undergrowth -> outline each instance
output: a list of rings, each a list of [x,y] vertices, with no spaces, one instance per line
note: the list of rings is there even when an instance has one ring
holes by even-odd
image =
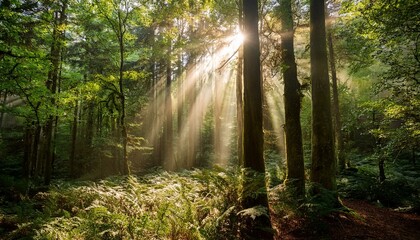
[[[351,171],[344,171],[338,178],[337,182],[340,195],[345,198],[361,199],[376,203],[383,206],[388,207],[407,210],[416,212],[420,212],[420,168],[402,160],[390,162],[386,162],[385,169],[386,177],[385,181],[380,182],[378,178],[377,160],[370,158],[363,158],[354,163],[356,167]]]
[[[14,221],[17,227],[5,235],[5,239],[27,238],[42,239],[234,239],[236,234],[235,218],[238,206],[238,192],[239,180],[235,171],[215,170],[196,170],[177,173],[170,173],[163,171],[156,171],[141,177],[132,176],[126,177],[113,177],[97,182],[55,182],[49,192],[41,192],[30,199],[24,199],[11,210],[14,214],[9,214],[5,211],[0,212],[3,222]]]

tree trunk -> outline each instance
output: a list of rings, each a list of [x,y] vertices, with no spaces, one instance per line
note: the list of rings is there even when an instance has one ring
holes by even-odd
[[[244,164],[243,159],[243,46],[241,45],[238,50],[238,61],[237,65],[236,86],[236,104],[237,110],[236,108],[237,116],[237,149],[238,163],[241,167]],[[239,0],[239,11],[238,22],[239,28],[243,35],[243,2]]]
[[[265,166],[263,154],[263,136],[262,95],[262,84],[260,66],[260,52],[258,26],[259,17],[258,16],[258,0],[243,0],[244,30],[246,37],[243,48],[244,72],[244,136],[243,142],[244,174],[242,198],[242,206],[245,208],[251,208],[257,206],[262,206],[267,211],[267,215],[260,215],[253,220],[245,219],[245,227],[241,232],[243,238],[247,239],[251,238],[268,239],[272,239],[273,235],[266,229],[271,229],[271,224],[269,216],[268,199],[265,183]]]
[[[164,165],[167,170],[175,170],[176,167],[174,163],[173,154],[173,123],[172,104],[171,87],[172,79],[171,54],[171,46],[169,45],[168,53],[167,57],[166,66],[166,77],[165,100],[165,124],[164,128],[165,146],[165,154],[164,152],[165,158]]]
[[[329,63],[331,70],[332,85],[333,101],[332,103],[333,107],[332,109],[333,117],[334,134],[336,147],[337,160],[340,171],[345,169],[346,165],[344,151],[343,146],[344,146],[341,128],[342,128],[341,118],[339,105],[338,84],[337,76],[336,74],[335,57],[333,45],[332,33],[329,31],[327,34],[328,43],[329,57]]]
[[[95,103],[92,101],[91,100],[88,104],[87,111],[87,118],[85,128],[85,140],[84,138],[85,144],[85,150],[88,154],[91,151],[93,142],[94,132],[94,119]]]
[[[214,84],[214,107],[213,111],[214,123],[214,137],[213,139],[214,145],[215,163],[221,164],[223,163],[221,151],[222,147],[221,131],[222,121],[222,103],[223,99],[221,85],[221,78],[216,77],[216,71],[214,62],[212,62],[213,66],[212,67],[211,80]],[[212,57],[214,56],[214,48],[213,50]]]
[[[336,163],[334,155],[334,144],[332,130],[331,105],[330,90],[328,76],[328,70],[326,44],[325,21],[325,2],[320,0],[310,0],[310,49],[312,92],[312,161],[310,178],[312,182],[318,183],[323,187],[330,190],[336,190]]]
[[[378,162],[379,172],[379,181],[380,183],[384,182],[386,178],[385,173],[384,164],[385,166],[385,158],[384,156],[380,156],[379,163]]]
[[[177,102],[178,100],[177,107],[177,134],[179,138],[181,136],[183,120],[184,116],[184,95],[185,97],[184,90],[183,67],[182,64],[183,59],[182,58],[182,53],[180,53],[179,56],[177,64],[178,66],[177,72],[178,80],[178,95]]]
[[[63,1],[60,11],[56,11],[54,15],[53,42],[51,48],[51,54],[50,59],[52,68],[48,74],[48,79],[46,83],[46,86],[49,90],[51,94],[51,105],[54,109],[56,105],[55,93],[56,95],[59,75],[59,70],[61,59],[61,55],[63,46],[64,32],[61,26],[65,23],[66,17],[67,1]],[[45,153],[44,185],[49,185],[51,180],[53,159],[54,157],[54,143],[55,139],[54,130],[54,124],[56,115],[50,114],[45,125],[45,130],[44,134],[45,138]]]
[[[150,138],[152,139],[152,143],[153,149],[151,158],[154,166],[161,166],[162,164],[161,140],[161,131],[160,124],[161,120],[159,104],[160,99],[159,98],[159,73],[158,75],[159,68],[159,64],[157,60],[157,54],[158,49],[153,48],[151,59],[152,61],[150,68],[151,73],[152,77],[151,86],[153,94],[152,107],[152,116],[153,122],[152,120],[149,127],[152,129],[156,128],[156,130],[151,132]],[[156,29],[152,29],[153,34],[151,40],[151,45],[154,46],[156,45],[156,34],[155,36]]]
[[[198,111],[192,112],[191,109],[193,108],[194,104],[197,99],[197,84],[199,77],[198,78],[199,73],[196,72],[197,78],[192,80],[194,81],[192,88],[187,92],[189,108],[187,114],[189,121],[188,131],[187,154],[187,168],[191,168],[197,165],[197,147],[200,142],[198,131],[199,131],[198,123]],[[191,72],[194,73],[197,69],[196,64],[197,66],[196,55],[192,55],[190,60],[192,64],[192,68]]]
[[[119,72],[119,91],[120,107],[119,118],[121,131],[122,151],[122,166],[123,164],[122,173],[125,175],[130,174],[129,163],[127,153],[127,148],[128,136],[127,129],[125,121],[126,113],[126,108],[123,78],[124,70],[124,60],[125,62],[124,53],[125,55],[124,41],[125,29],[123,16],[121,16],[121,10],[118,10],[118,25],[119,29],[118,34],[120,57]]]
[[[244,164],[243,159],[243,59],[242,55],[243,55],[242,47],[240,47],[238,54],[237,74],[236,79],[236,98],[237,110],[236,108],[237,114],[237,152],[238,162],[239,166]]]
[[[101,103],[100,102],[97,106],[97,120],[96,124],[97,128],[96,129],[96,134],[97,136],[102,137],[102,130],[104,126],[102,125],[104,124],[103,121],[103,115],[102,110],[103,108]]]
[[[32,142],[31,151],[31,157],[30,155],[31,160],[30,167],[30,171],[29,173],[31,177],[37,175],[39,175],[41,171],[40,170],[39,152],[41,139],[41,132],[42,128],[39,122],[38,121],[35,125],[35,130]]]
[[[25,179],[29,179],[30,178],[31,164],[31,150],[32,142],[33,130],[29,124],[28,123],[25,130],[24,141],[24,149],[23,168],[23,175]]]
[[[71,147],[69,163],[70,175],[72,177],[76,176],[75,175],[75,163],[76,153],[77,139],[78,119],[79,106],[78,101],[76,101],[74,107],[74,111],[73,122],[71,132]]]
[[[8,92],[7,90],[3,90],[5,91],[1,92],[0,97],[2,94],[2,98],[3,96],[1,107],[2,105],[0,116],[0,128],[1,130],[3,126],[3,122],[5,111],[5,109],[7,105],[6,102],[7,104],[7,98]]]
[[[286,146],[287,175],[285,184],[294,188],[298,197],[304,197],[304,163],[302,141],[302,135],[300,119],[301,103],[301,98],[302,96],[299,82],[297,78],[297,69],[294,52],[294,37],[293,20],[291,0],[281,0],[280,5],[280,16],[283,28],[281,35],[282,56],[283,62],[282,70],[284,81],[285,128]]]

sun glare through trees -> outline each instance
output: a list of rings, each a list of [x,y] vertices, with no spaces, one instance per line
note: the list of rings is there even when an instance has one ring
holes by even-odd
[[[219,158],[211,162],[217,164],[226,165],[231,154],[229,145],[234,135],[234,128],[236,112],[235,91],[235,82],[236,63],[238,60],[238,50],[243,40],[243,35],[239,33],[215,41],[214,45],[206,46],[208,52],[196,59],[191,63],[174,79],[174,84],[178,87],[171,92],[172,102],[171,100],[172,108],[182,111],[188,106],[188,110],[182,123],[176,123],[179,128],[173,142],[176,150],[174,162],[165,162],[164,165],[168,170],[173,170],[193,167],[197,166],[193,157],[187,158],[189,151],[196,151],[200,144],[201,138],[201,132],[205,124],[211,124],[211,122],[221,122],[217,129],[215,128],[212,135],[216,135],[215,130],[220,134],[219,138],[214,140],[220,144],[221,149],[218,149]],[[143,123],[148,126],[145,132],[148,142],[152,143],[156,142],[159,137],[159,131],[163,128],[165,109],[167,103],[164,96],[165,92],[165,80],[162,76],[153,90],[156,95],[147,108],[138,114],[146,117]],[[152,114],[156,114],[160,117],[156,119],[156,117]],[[176,114],[183,114],[181,111]],[[211,115],[215,115],[213,120]]]

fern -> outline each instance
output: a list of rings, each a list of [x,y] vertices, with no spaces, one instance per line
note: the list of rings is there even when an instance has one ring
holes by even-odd
[[[238,191],[237,187],[240,180],[234,170],[197,170],[174,173],[158,170],[142,176],[114,177],[96,182],[55,182],[53,187],[47,192],[38,194],[24,206],[34,213],[22,219],[22,227],[16,230],[15,235],[23,234],[28,229],[33,229],[27,235],[37,239],[218,239],[234,233],[233,222],[238,205]],[[34,206],[42,206],[41,210],[36,210]]]

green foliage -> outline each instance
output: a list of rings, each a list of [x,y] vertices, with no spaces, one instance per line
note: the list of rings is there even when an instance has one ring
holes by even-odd
[[[300,207],[304,199],[296,199],[296,195],[294,189],[290,188],[286,188],[284,184],[277,186],[270,191],[270,198],[274,203],[272,207],[275,213],[283,217],[284,218],[288,218],[288,217],[301,214]]]
[[[268,212],[268,208],[260,205],[250,208],[244,209],[238,212],[238,214],[247,217],[249,217],[254,220],[258,217],[263,216],[269,217]]]
[[[283,184],[278,186],[270,191],[270,197],[273,202],[272,208],[275,215],[281,217],[281,221],[287,221],[290,219],[301,219],[306,222],[304,228],[308,227],[312,231],[323,229],[325,227],[320,219],[330,216],[335,213],[348,210],[344,207],[343,207],[337,197],[337,192],[331,191],[323,188],[319,184],[309,183],[305,186],[306,192],[304,198],[301,199],[297,199],[295,189],[287,187]]]
[[[267,191],[266,188],[266,177],[265,173],[261,173],[251,169],[242,168],[240,189],[242,201],[245,199],[259,199],[260,197],[265,195]]]
[[[162,171],[156,171],[140,177],[116,177],[96,182],[56,182],[48,192],[41,192],[29,201],[21,202],[18,206],[25,208],[25,218],[21,218],[17,229],[7,236],[14,236],[28,234],[28,228],[33,230],[30,234],[36,239],[68,239],[73,238],[82,239],[213,239],[228,238],[235,235],[233,221],[236,217],[235,213],[238,206],[238,179],[233,171],[224,171],[219,170],[197,170],[179,173],[170,173]]]
[[[267,183],[268,181],[268,186],[273,187],[278,185],[283,182],[286,177],[286,165],[285,161],[282,157],[278,151],[272,150],[266,150],[264,153]]]
[[[337,192],[335,191],[328,190],[316,183],[311,183],[306,187],[307,191],[307,196],[304,203],[300,206],[303,208],[303,212],[311,219],[316,220],[317,218],[326,216],[331,213],[337,211],[342,210],[343,207],[338,200]]]
[[[420,183],[420,175],[419,168],[414,166],[407,161],[387,161],[385,167],[387,179],[383,182],[378,181],[378,172],[377,168],[378,156],[379,155],[375,154],[370,157],[353,159],[354,164],[357,168],[350,169],[343,172],[339,177],[337,182],[340,195],[346,198],[364,199],[388,207],[399,208],[408,208],[417,211],[420,207],[419,197],[420,193],[418,187]]]

